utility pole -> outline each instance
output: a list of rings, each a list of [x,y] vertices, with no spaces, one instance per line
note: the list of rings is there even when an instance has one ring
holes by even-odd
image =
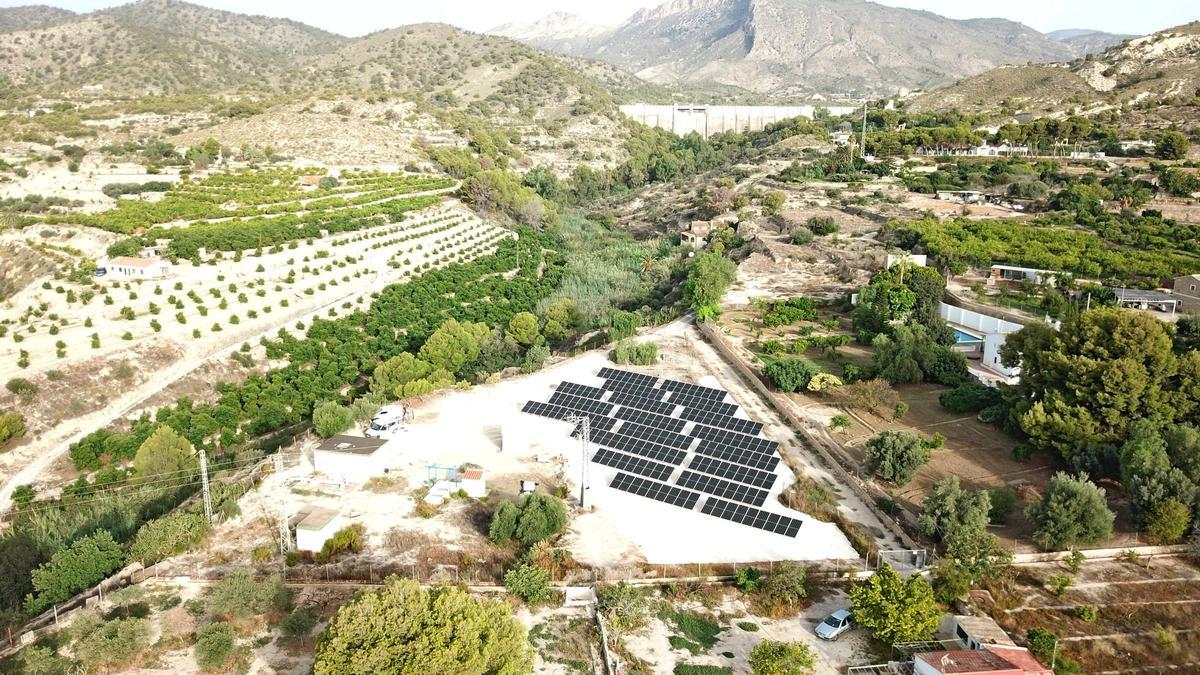
[[[580,492],[580,507],[582,510],[585,506],[585,496],[587,488],[587,470],[589,458],[588,453],[590,441],[590,418],[585,415],[571,415],[566,418],[566,421],[579,424],[579,436],[581,443],[581,469]]]
[[[207,520],[211,524],[213,520],[213,514],[206,453],[204,449],[200,447],[199,452],[199,463],[202,486],[202,496],[204,504],[205,514]]]
[[[860,146],[860,158],[865,160],[865,138],[867,123],[867,101],[864,100],[863,108],[862,127],[860,137],[861,137]]]
[[[292,544],[288,519],[285,512],[281,509],[277,514],[277,518],[280,541],[279,540],[281,554],[285,556],[292,550]]]

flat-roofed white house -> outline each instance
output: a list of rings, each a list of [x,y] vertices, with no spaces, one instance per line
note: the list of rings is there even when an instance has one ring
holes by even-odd
[[[1006,367],[1001,361],[999,353],[1008,335],[1021,329],[1024,325],[943,303],[939,307],[939,314],[956,333],[955,349],[967,355],[969,359],[977,360],[978,366],[993,374],[1003,381],[1014,382],[1019,375],[1019,367]],[[997,378],[980,378],[989,381]]]
[[[1051,270],[1013,266],[1000,264],[995,264],[991,266],[987,282],[989,286],[1001,281],[1014,282],[1029,282],[1040,285],[1050,282],[1062,273]]]
[[[117,276],[130,279],[160,279],[170,276],[172,268],[171,262],[160,258],[148,258],[124,256],[119,256],[101,262],[98,266],[107,276]]]
[[[339,513],[335,510],[323,507],[313,507],[295,524],[296,536],[296,547],[298,551],[314,553],[321,550],[325,542],[333,536],[341,527],[341,519]]]
[[[343,485],[361,483],[384,472],[384,465],[380,449],[388,442],[384,439],[342,435],[336,435],[324,440],[313,452],[313,463],[315,471]]]

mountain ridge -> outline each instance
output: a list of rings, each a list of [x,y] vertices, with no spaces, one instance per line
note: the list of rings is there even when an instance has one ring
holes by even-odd
[[[534,30],[509,24],[503,32],[543,49],[604,60],[626,68],[658,84],[708,81],[774,95],[794,96],[809,93],[843,93],[876,94],[940,86],[1005,63],[1064,61],[1075,56],[1071,48],[1019,23],[1001,19],[950,20],[930,12],[892,7],[862,0],[670,0],[660,6],[640,9],[620,25],[591,37],[557,37],[548,29]]]

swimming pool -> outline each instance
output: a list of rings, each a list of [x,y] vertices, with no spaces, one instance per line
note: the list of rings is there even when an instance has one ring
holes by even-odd
[[[983,342],[983,337],[978,336],[956,328],[954,330],[957,344],[974,344]]]

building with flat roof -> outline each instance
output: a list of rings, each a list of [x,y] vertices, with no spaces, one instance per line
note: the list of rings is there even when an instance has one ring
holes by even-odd
[[[131,279],[160,279],[170,276],[172,265],[169,261],[158,258],[147,258],[124,256],[119,256],[101,262],[98,266],[98,270],[104,270],[103,274]]]
[[[324,440],[313,452],[314,470],[342,484],[355,484],[364,482],[374,476],[382,474],[384,470],[381,449],[388,441],[384,439],[344,435],[336,435]]]
[[[315,553],[321,550],[325,542],[329,539],[340,529],[341,519],[339,513],[335,510],[323,507],[311,507],[306,512],[302,512],[296,515],[302,517],[295,523],[296,537],[296,547],[298,551]]]
[[[1151,310],[1173,314],[1179,309],[1180,299],[1174,294],[1156,290],[1119,288],[1114,289],[1117,305],[1121,307],[1145,310]]]

